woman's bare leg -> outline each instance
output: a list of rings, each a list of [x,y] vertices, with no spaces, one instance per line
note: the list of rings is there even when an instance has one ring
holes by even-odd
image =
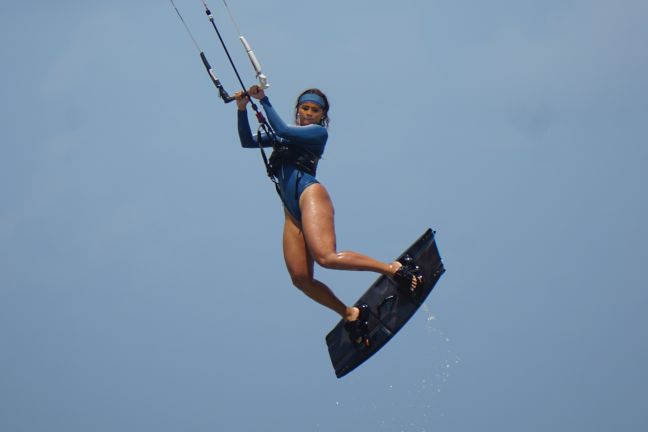
[[[291,277],[293,284],[302,291],[310,298],[336,312],[343,318],[350,321],[357,319],[359,311],[356,307],[348,307],[340,300],[335,295],[326,285],[314,278],[314,274],[313,265],[314,261],[306,245],[302,230],[290,216],[286,212],[283,237],[283,245],[284,257],[288,271]]]
[[[401,265],[399,262],[388,263],[381,262],[370,257],[353,251],[346,251],[338,252],[336,248],[336,238],[334,224],[334,208],[328,193],[322,184],[313,184],[305,189],[300,198],[300,208],[302,215],[302,224],[305,241],[312,256],[317,263],[323,267],[332,269],[347,270],[372,271],[392,277]]]
[[[387,263],[381,262],[365,255],[350,251],[337,252],[334,225],[334,212],[332,203],[326,190],[321,184],[315,184],[308,187],[300,196],[300,209],[302,213],[301,227],[286,211],[283,238],[284,259],[293,283],[310,298],[332,310],[348,321],[357,320],[359,313],[358,307],[348,307],[324,284],[314,278],[314,261],[326,268],[345,270],[356,270],[373,271],[391,277],[401,266],[400,262]],[[414,278],[411,287],[415,287],[418,281]]]

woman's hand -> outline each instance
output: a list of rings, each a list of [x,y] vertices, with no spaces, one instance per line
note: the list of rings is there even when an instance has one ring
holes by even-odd
[[[242,93],[244,92],[237,92],[236,94],[235,92],[235,97],[238,110],[241,111],[245,111],[246,107],[249,102],[249,98]]]
[[[238,110],[242,111],[246,110],[246,107],[249,102],[249,97],[247,97],[241,92],[236,92],[235,97],[236,101]],[[264,90],[257,85],[252,85],[248,91],[248,95],[256,99],[263,99],[265,96]]]
[[[248,94],[252,97],[259,100],[265,97],[265,94],[263,89],[257,85],[252,85],[248,91]]]

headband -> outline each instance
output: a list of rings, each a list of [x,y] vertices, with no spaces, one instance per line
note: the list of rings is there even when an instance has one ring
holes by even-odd
[[[314,93],[306,93],[299,98],[298,103],[300,105],[306,102],[311,102],[315,103],[319,105],[324,109],[326,105],[325,102],[324,98]]]

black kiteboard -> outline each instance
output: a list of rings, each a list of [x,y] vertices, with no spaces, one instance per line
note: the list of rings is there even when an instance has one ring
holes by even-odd
[[[429,229],[398,258],[410,255],[421,268],[424,280],[423,285],[418,287],[414,293],[399,290],[391,279],[385,276],[380,276],[357,301],[356,305],[364,303],[369,306],[369,338],[368,345],[357,345],[353,343],[344,327],[344,320],[340,321],[326,337],[330,357],[337,377],[340,378],[355,369],[383,347],[406,323],[424,302],[445,270],[437,248],[434,236],[435,232]]]

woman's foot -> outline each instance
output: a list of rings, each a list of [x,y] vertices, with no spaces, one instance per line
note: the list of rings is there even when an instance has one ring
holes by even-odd
[[[357,307],[347,308],[344,327],[353,343],[358,347],[363,346],[369,346],[369,339],[368,316],[369,308],[367,304],[362,304]]]
[[[346,322],[354,321],[358,319],[360,314],[360,310],[358,307],[352,306],[354,307],[347,307],[346,310],[345,314],[344,319]]]
[[[423,278],[419,266],[415,264],[413,260],[410,256],[406,255],[401,261],[395,261],[389,266],[394,269],[391,278],[401,289],[407,289],[413,294],[419,286],[423,284]]]

